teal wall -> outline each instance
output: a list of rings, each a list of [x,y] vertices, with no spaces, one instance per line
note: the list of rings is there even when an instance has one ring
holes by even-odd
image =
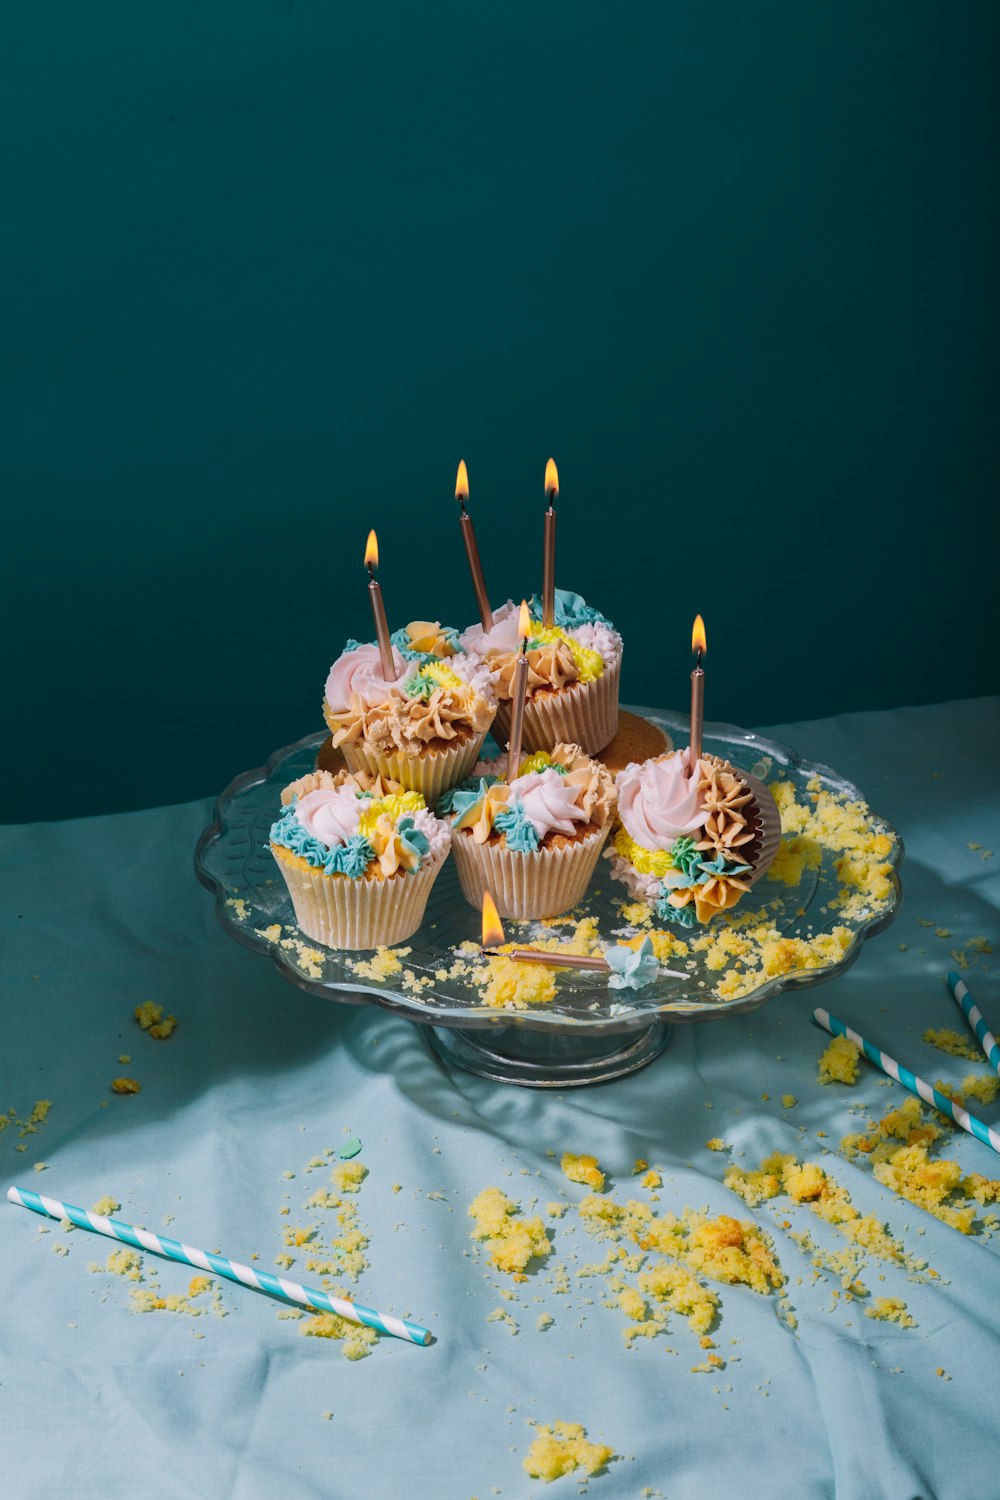
[[[701,609],[710,632],[708,715],[748,725],[993,691],[998,382],[997,7],[994,3],[647,3],[336,0],[38,0],[5,10],[0,99],[3,197],[0,493],[5,508],[2,588],[8,707],[0,817],[58,817],[176,801],[213,791],[275,747],[317,727],[324,672],[347,635],[369,630],[361,554],[368,527],[378,526],[392,624],[420,615],[467,623],[474,615],[451,491],[464,455],[491,592],[519,595],[539,585],[543,462],[554,453],[561,473],[559,581],[598,603],[626,633],[625,698],[683,707],[691,617]]]

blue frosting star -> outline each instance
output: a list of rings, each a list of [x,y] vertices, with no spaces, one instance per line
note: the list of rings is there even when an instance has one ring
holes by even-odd
[[[659,964],[654,952],[651,939],[646,935],[636,950],[624,945],[616,945],[605,949],[605,957],[612,970],[608,983],[610,988],[638,990],[655,981],[659,972]]]
[[[597,609],[589,605],[580,595],[567,590],[558,589],[554,590],[554,623],[564,629],[572,629],[587,623],[597,623],[610,624],[606,617]],[[542,602],[538,595],[533,594],[529,603],[529,609],[533,618],[542,618]]]
[[[736,876],[746,872],[751,868],[747,865],[728,860],[720,852],[713,861],[700,860],[700,870],[706,875],[723,875]]]
[[[417,863],[411,873],[416,873],[430,849],[430,841],[426,834],[417,828],[412,817],[407,815],[399,820],[396,831],[403,848],[408,852],[417,856]]]
[[[481,777],[473,777],[446,791],[439,800],[437,810],[439,814],[454,814],[453,821],[458,821],[476,804],[482,801],[487,789],[502,778],[489,775]]]
[[[664,897],[656,902],[654,908],[659,921],[672,921],[684,927],[693,927],[696,923],[697,919],[695,906],[692,902],[678,908],[673,905]]]
[[[506,846],[514,852],[527,853],[537,851],[539,844],[537,829],[524,812],[523,804],[517,798],[495,817],[494,825],[506,835]]]

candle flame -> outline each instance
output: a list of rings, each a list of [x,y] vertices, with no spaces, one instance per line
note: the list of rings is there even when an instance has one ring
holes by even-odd
[[[464,459],[459,462],[456,481],[455,494],[456,500],[464,500],[469,498],[469,484],[466,464]]]
[[[377,539],[375,530],[374,529],[369,532],[364,558],[365,566],[371,569],[377,569],[379,560]]]
[[[520,606],[518,624],[518,632],[520,640],[527,640],[531,634],[531,622],[530,613],[526,602],[523,599]]]
[[[559,482],[557,466],[554,460],[550,457],[547,462],[545,472],[545,494],[551,501],[559,495]]]
[[[707,649],[707,642],[704,622],[701,615],[697,614],[694,621],[692,632],[692,652],[704,654]]]
[[[495,903],[489,891],[485,890],[483,895],[482,914],[482,946],[486,948],[498,946],[504,942],[504,932]]]

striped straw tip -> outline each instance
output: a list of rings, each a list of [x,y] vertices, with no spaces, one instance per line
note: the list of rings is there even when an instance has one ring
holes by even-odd
[[[961,981],[960,975],[955,971],[949,971],[947,975],[947,982],[952,992]]]

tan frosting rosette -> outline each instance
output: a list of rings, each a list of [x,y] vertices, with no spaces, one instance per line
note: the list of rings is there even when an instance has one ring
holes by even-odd
[[[600,751],[613,739],[618,723],[618,691],[622,652],[622,639],[606,619],[577,596],[557,589],[554,625],[543,626],[538,600],[531,601],[532,632],[525,655],[527,659],[526,699],[522,742],[530,750],[549,750],[558,743],[576,743],[589,755]],[[474,625],[460,637],[462,644],[482,657],[497,675],[497,727],[505,739],[510,727],[510,702],[515,664],[520,651],[517,607],[510,601],[494,612],[489,631]]]
[[[614,876],[625,884],[632,894],[649,903],[661,920],[675,920],[684,925],[709,922],[717,914],[734,906],[772,864],[780,839],[780,816],[769,790],[757,779],[718,756],[702,755],[692,773],[689,749],[625,767],[617,776],[618,822],[608,854]]]
[[[450,815],[456,864],[465,898],[479,910],[485,890],[490,890],[501,916],[526,919],[560,915],[581,901],[610,830],[616,799],[613,779],[604,766],[588,757],[577,744],[557,744],[549,752],[535,752],[522,760],[517,777],[507,782],[505,761],[480,762],[473,776],[447,793],[440,803],[441,814]]]
[[[421,794],[366,770],[336,772],[317,770],[290,783],[281,793],[282,814],[271,828],[270,847],[290,893],[298,926],[309,937],[332,948],[364,949],[401,942],[420,926],[430,890],[449,852],[451,837],[447,823],[431,814]]]
[[[388,682],[383,675],[377,646],[351,643],[332,666],[325,688],[323,710],[334,748],[340,749],[349,768],[371,770],[423,794],[431,802],[469,773],[496,712],[495,673],[475,655],[450,649],[444,660],[425,647],[446,651],[454,634],[434,622],[417,621],[404,629],[409,645],[401,651],[394,643],[395,676]],[[395,643],[405,634],[397,631]]]

